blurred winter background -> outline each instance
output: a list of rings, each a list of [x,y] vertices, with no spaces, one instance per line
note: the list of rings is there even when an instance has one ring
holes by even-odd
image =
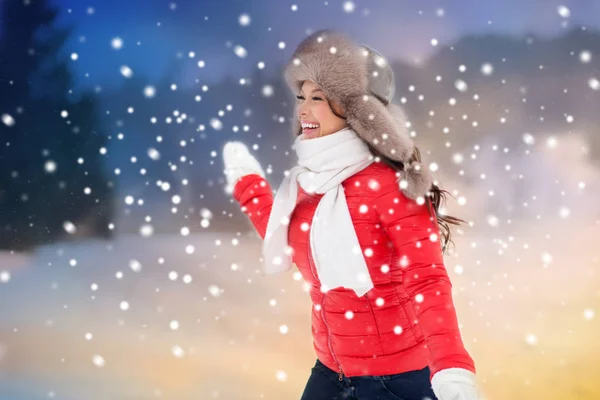
[[[470,221],[470,226],[454,231],[456,248],[446,258],[466,346],[475,358],[485,399],[600,399],[599,278],[600,179],[600,2],[589,0],[511,0],[484,2],[472,0],[370,1],[212,0],[160,1],[0,0],[0,398],[9,400],[298,399],[314,361],[310,332],[310,304],[304,284],[296,272],[264,279],[259,275],[260,242],[246,219],[225,193],[220,150],[226,140],[239,139],[253,148],[275,187],[294,162],[289,125],[294,100],[282,81],[281,68],[303,36],[321,28],[340,29],[387,55],[397,76],[396,102],[405,105],[416,141],[428,163],[437,163],[440,184],[453,195],[446,212]]]

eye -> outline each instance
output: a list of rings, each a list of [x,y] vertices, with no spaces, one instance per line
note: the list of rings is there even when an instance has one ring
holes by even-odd
[[[299,100],[304,100],[304,97],[300,95],[298,95],[295,97]]]
[[[316,101],[322,101],[322,98],[318,97],[313,97],[312,99]]]

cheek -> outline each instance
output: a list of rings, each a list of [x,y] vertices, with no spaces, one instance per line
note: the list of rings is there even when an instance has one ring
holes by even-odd
[[[324,103],[320,103],[313,108],[313,114],[316,119],[318,119],[319,123],[323,125],[323,124],[327,125],[333,118],[334,116],[330,110],[328,105]]]

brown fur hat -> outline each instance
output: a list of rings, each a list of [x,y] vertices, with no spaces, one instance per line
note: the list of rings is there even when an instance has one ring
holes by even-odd
[[[413,199],[426,195],[434,181],[432,173],[420,164],[409,162],[414,150],[414,145],[406,126],[406,118],[402,108],[391,103],[395,92],[394,74],[386,59],[372,48],[356,44],[344,34],[329,30],[321,30],[310,35],[301,42],[287,64],[284,73],[287,84],[296,95],[300,92],[303,82],[307,80],[315,82],[322,89],[329,101],[333,101],[343,106],[348,124],[360,137],[388,158],[404,163],[402,175],[401,189],[407,196]],[[294,115],[292,129],[295,136],[301,133],[301,122]]]

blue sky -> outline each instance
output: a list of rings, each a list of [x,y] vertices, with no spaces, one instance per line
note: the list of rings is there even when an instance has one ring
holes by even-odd
[[[443,46],[466,34],[497,33],[513,35],[534,34],[542,36],[555,36],[579,24],[594,28],[600,28],[600,2],[591,0],[520,0],[486,1],[462,0],[356,0],[352,2],[337,0],[187,0],[183,1],[111,0],[83,2],[79,0],[52,0],[63,9],[59,22],[75,25],[75,32],[65,51],[78,53],[79,59],[72,64],[81,84],[110,87],[122,81],[119,69],[121,65],[128,65],[137,73],[147,76],[151,80],[159,79],[180,52],[185,58],[192,50],[198,60],[205,60],[208,64],[202,71],[202,80],[215,81],[228,74],[238,77],[247,76],[260,60],[265,62],[267,71],[277,71],[275,67],[288,59],[297,43],[311,30],[330,28],[346,31],[357,40],[376,48],[389,58],[410,61],[424,58],[437,48],[430,43],[435,38]],[[248,56],[241,60],[232,50],[238,44],[248,50]],[[117,51],[111,47],[111,40],[116,37],[123,39],[124,47]],[[248,14],[252,20],[248,26],[241,26],[238,21],[241,14]],[[569,9],[569,17],[561,16],[558,9],[562,5]],[[285,48],[279,49],[279,42],[285,42]]]

